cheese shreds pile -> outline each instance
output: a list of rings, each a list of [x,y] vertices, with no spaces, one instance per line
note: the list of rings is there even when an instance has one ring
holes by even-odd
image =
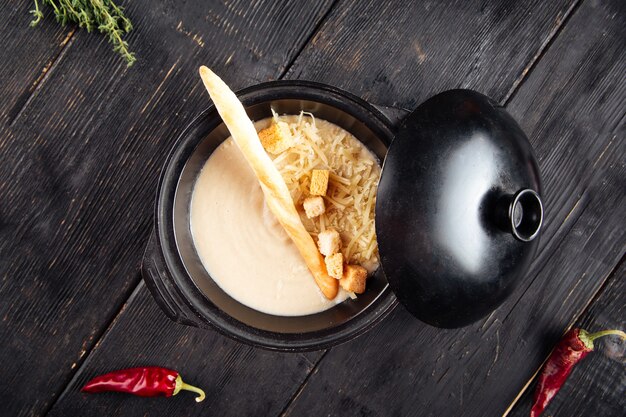
[[[341,233],[343,245],[342,251],[347,263],[358,264],[372,272],[379,266],[378,251],[374,223],[374,213],[377,187],[380,175],[380,167],[374,155],[351,134],[338,126],[321,119],[315,119],[312,114],[303,112],[297,116],[279,116],[274,113],[274,122],[287,122],[296,145],[278,155],[270,155],[274,163],[283,177],[297,207],[301,207],[303,201],[309,194],[310,176],[313,169],[327,169],[331,171],[327,194],[324,198],[327,212],[313,219],[308,219],[303,211],[299,213],[306,229],[314,236],[328,228],[334,228]]]

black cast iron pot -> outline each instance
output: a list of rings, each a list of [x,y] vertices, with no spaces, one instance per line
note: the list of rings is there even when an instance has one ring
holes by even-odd
[[[302,110],[338,125],[353,134],[384,162],[376,206],[376,226],[382,265],[368,281],[367,290],[355,300],[348,300],[321,313],[296,317],[273,316],[251,309],[226,294],[211,278],[203,266],[194,248],[189,225],[190,202],[195,179],[213,150],[230,135],[213,106],[201,113],[181,135],[170,154],[161,174],[157,198],[154,231],[147,245],[142,268],[144,279],[160,307],[174,321],[192,326],[215,329],[236,340],[269,349],[291,351],[322,349],[347,341],[366,331],[388,314],[397,304],[396,296],[418,319],[439,327],[459,327],[475,321],[497,308],[513,289],[533,256],[542,219],[538,170],[529,143],[520,128],[506,112],[486,97],[470,90],[451,90],[426,101],[402,121],[399,128],[394,127],[408,112],[391,109],[380,109],[348,93],[327,85],[301,81],[276,81],[247,88],[237,93],[252,120],[270,117],[272,108],[280,114],[297,114]],[[463,180],[471,191],[462,191]]]

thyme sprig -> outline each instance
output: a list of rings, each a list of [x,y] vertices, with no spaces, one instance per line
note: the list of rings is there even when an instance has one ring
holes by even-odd
[[[90,32],[95,29],[107,36],[115,51],[124,57],[129,67],[136,61],[135,54],[129,51],[128,43],[121,38],[133,29],[131,21],[124,15],[122,7],[118,6],[111,0],[41,0],[43,4],[47,4],[53,8],[57,22],[64,26],[69,23],[74,23]],[[38,0],[34,0],[35,8],[29,12],[34,16],[29,26],[35,26],[43,19],[43,14],[39,8]]]

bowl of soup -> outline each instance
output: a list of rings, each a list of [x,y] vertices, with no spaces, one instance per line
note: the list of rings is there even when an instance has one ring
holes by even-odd
[[[304,81],[279,81],[252,86],[235,95],[208,67],[199,68],[206,88],[216,103],[195,118],[177,140],[161,172],[156,205],[154,229],[145,252],[142,270],[146,284],[165,313],[175,321],[196,327],[216,329],[231,338],[263,348],[289,351],[323,349],[350,340],[374,326],[400,302],[417,319],[436,327],[458,328],[482,319],[503,303],[522,279],[536,251],[543,218],[540,175],[532,147],[519,125],[497,102],[472,90],[450,90],[434,95],[411,112],[377,107],[335,87]]]
[[[169,156],[161,174],[157,199],[154,231],[147,246],[142,270],[146,283],[160,306],[171,319],[192,326],[215,329],[234,339],[260,347],[278,350],[310,350],[326,348],[351,339],[368,330],[394,308],[397,302],[379,265],[374,220],[376,188],[387,149],[393,137],[392,122],[375,107],[353,95],[330,86],[305,81],[275,81],[248,88],[237,94],[258,132],[279,125],[289,130],[295,142],[287,149],[268,153],[285,182],[307,230],[316,241],[329,231],[338,231],[341,243],[338,253],[346,266],[354,265],[368,272],[365,291],[355,295],[349,286],[341,286],[335,297],[329,299],[322,294],[293,243],[267,207],[261,186],[214,107],[210,107],[193,120],[177,141]],[[316,170],[329,172],[328,188],[323,195],[324,213],[313,216],[304,209],[304,203],[321,197],[312,195],[311,173]]]

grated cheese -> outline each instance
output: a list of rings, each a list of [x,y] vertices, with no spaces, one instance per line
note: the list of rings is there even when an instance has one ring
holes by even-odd
[[[342,253],[349,264],[358,264],[373,272],[378,266],[379,262],[374,223],[374,211],[377,187],[381,169],[376,157],[359,141],[351,134],[338,126],[324,120],[317,119],[310,113],[302,112],[296,116],[280,116],[273,111],[273,122],[283,121],[287,123],[295,140],[295,146],[278,155],[269,155],[283,177],[297,207],[301,207],[303,200],[307,197],[310,184],[310,174],[313,169],[330,169],[329,186],[325,200],[327,208],[326,213],[314,219],[308,219],[303,211],[299,213],[303,223],[308,232],[315,237],[320,232],[330,227],[334,228],[341,233],[343,244]]]

